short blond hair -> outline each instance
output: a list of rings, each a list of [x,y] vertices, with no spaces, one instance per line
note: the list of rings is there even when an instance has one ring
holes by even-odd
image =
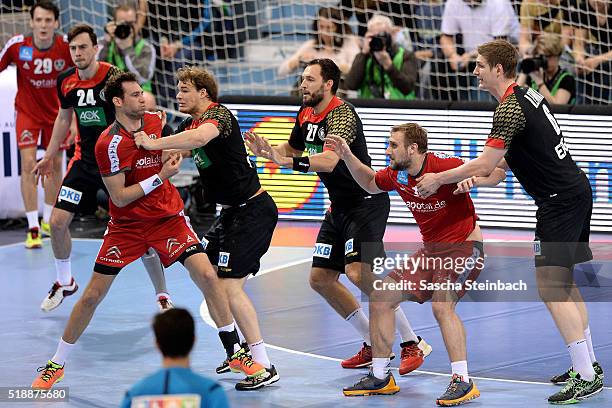
[[[428,144],[427,131],[416,123],[403,123],[405,124],[396,125],[391,128],[391,133],[395,133],[398,132],[403,134],[404,138],[404,144],[406,147],[413,143],[417,144],[418,149],[419,153],[423,153],[427,152],[428,148]]]
[[[535,54],[546,54],[552,56],[560,56],[563,52],[564,48],[561,42],[561,38],[558,34],[550,33],[544,33],[538,37],[535,44],[534,51]]]
[[[490,66],[492,68],[498,65],[501,65],[504,71],[504,77],[508,79],[514,79],[516,75],[516,68],[518,61],[518,53],[516,49],[512,44],[505,40],[498,39],[480,45],[477,49],[478,53],[484,57],[486,61]]]
[[[218,86],[213,74],[203,68],[194,66],[184,66],[177,71],[176,77],[179,82],[190,83],[199,91],[205,88],[212,102],[217,102],[218,94]]]

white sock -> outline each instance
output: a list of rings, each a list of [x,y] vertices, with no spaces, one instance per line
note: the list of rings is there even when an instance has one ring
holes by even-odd
[[[271,368],[271,364],[266,350],[264,341],[260,339],[260,341],[253,344],[249,344],[249,348],[252,355],[252,359],[267,368]]]
[[[28,223],[28,229],[36,228],[40,228],[38,217],[38,211],[36,210],[32,211],[26,212],[26,215]]]
[[[401,307],[399,305],[395,310],[395,319],[396,323],[402,342],[414,341],[414,342],[418,343],[418,338],[411,326],[410,323]]]
[[[48,224],[50,219],[51,213],[55,205],[51,204],[44,203],[43,210],[43,221]]]
[[[596,362],[596,358],[594,354],[594,350],[591,337],[590,326],[586,326],[588,327],[584,330],[585,337],[587,344],[588,349],[592,364]]]
[[[156,300],[163,296],[164,297],[168,298],[169,299],[170,299],[170,295],[168,293],[164,292],[160,292],[156,294]]]
[[[452,374],[456,374],[462,376],[464,382],[468,382],[469,384],[469,377],[468,372],[467,361],[463,360],[465,361],[461,361],[451,362],[451,370]]]
[[[372,366],[373,374],[376,378],[381,379],[385,379],[390,372],[390,358],[372,358]]]
[[[62,285],[69,285],[72,279],[71,270],[71,262],[70,258],[64,259],[57,259],[56,257],[55,261],[57,281]]]
[[[363,338],[367,345],[371,345],[369,330],[369,321],[362,309],[363,308],[359,308],[347,316],[345,320],[351,324]]]
[[[64,365],[66,360],[75,344],[71,344],[64,341],[61,337],[55,354],[50,360],[55,363],[60,365]]]
[[[246,340],[238,325],[237,325],[235,321],[234,320],[234,324],[236,329],[238,333],[239,339],[241,344],[245,342]]]
[[[595,374],[590,358],[586,340],[582,339],[568,344],[567,346],[572,362],[572,366],[575,371],[579,373],[581,378],[588,381],[593,381]]]

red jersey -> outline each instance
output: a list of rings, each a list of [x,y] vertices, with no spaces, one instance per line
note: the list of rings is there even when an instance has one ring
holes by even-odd
[[[162,168],[162,150],[149,151],[138,148],[134,141],[133,133],[126,130],[119,122],[115,121],[100,136],[95,146],[95,156],[102,176],[111,176],[121,172],[125,172],[125,186],[131,186],[160,172]],[[183,210],[184,205],[177,189],[166,179],[162,185],[143,197],[122,208],[115,206],[111,198],[109,201],[110,205],[110,215],[114,221],[129,220],[155,220],[176,215]],[[154,113],[145,113],[140,130],[144,131],[152,138],[160,138],[162,134],[162,120]]]
[[[421,170],[416,177],[410,176],[406,170],[398,171],[388,167],[378,171],[375,176],[375,182],[380,189],[386,191],[397,191],[411,211],[423,237],[424,243],[456,243],[465,241],[474,229],[477,218],[474,206],[469,194],[452,195],[457,185],[451,184],[441,186],[436,193],[427,198],[421,197],[417,191],[417,178],[426,173],[439,173],[459,166],[464,163],[460,158],[438,153],[428,152]]]
[[[0,71],[4,70],[11,63],[17,66],[17,80],[18,88],[15,100],[15,108],[17,112],[27,115],[30,119],[42,127],[53,126],[59,107],[59,103],[56,88],[56,80],[59,73],[74,65],[70,55],[68,43],[64,36],[56,34],[51,47],[44,50],[36,48],[32,34],[27,35],[18,35],[10,38],[0,53]]]

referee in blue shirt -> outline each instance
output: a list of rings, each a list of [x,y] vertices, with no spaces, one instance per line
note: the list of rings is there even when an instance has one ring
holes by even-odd
[[[229,407],[226,395],[221,386],[216,382],[196,374],[191,370],[189,354],[195,341],[195,327],[193,318],[187,310],[176,308],[159,314],[154,318],[153,325],[157,345],[163,356],[163,368],[139,381],[126,394],[120,407],[127,408],[141,406],[146,406],[157,401],[181,401],[193,403],[199,400],[199,406],[209,408],[225,408]]]

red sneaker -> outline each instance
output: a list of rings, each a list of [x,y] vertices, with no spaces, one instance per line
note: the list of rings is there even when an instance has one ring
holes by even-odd
[[[364,342],[362,347],[357,354],[349,358],[342,361],[341,364],[342,368],[351,369],[367,367],[372,364],[372,350],[371,346]]]
[[[401,360],[399,370],[399,375],[405,375],[417,369],[423,364],[424,360],[432,351],[432,347],[420,337],[418,337],[418,342],[411,341],[400,344],[401,348]]]

